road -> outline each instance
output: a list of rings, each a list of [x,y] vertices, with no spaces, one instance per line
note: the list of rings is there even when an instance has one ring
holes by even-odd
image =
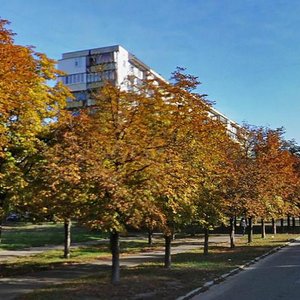
[[[194,300],[268,300],[295,300],[300,299],[300,241],[296,241],[278,252],[270,256],[247,268],[243,271],[221,283],[212,287],[207,291],[192,298]]]

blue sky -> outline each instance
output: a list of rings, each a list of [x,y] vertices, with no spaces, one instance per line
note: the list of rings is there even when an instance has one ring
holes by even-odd
[[[199,89],[200,93],[208,94],[208,99],[216,102],[215,107],[232,119],[240,123],[245,122],[256,125],[269,126],[273,128],[284,126],[286,130],[286,137],[300,142],[299,118],[300,100],[300,1],[292,0],[126,0],[0,0],[0,17],[11,21],[10,28],[18,34],[15,39],[18,44],[36,46],[37,50],[46,53],[50,58],[59,59],[63,52],[120,44],[166,78],[170,78],[170,74],[177,66],[186,67],[188,72],[199,77],[202,84]]]

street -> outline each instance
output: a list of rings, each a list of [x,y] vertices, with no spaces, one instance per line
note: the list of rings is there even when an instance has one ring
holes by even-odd
[[[192,298],[194,300],[251,300],[287,300],[300,299],[300,241],[296,241],[278,252],[270,256],[247,268],[243,271],[221,283],[212,287],[207,291]]]

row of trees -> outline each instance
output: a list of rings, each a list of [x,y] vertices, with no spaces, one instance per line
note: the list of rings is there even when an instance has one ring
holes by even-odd
[[[164,232],[166,249],[165,266],[171,267],[171,239],[175,230],[186,224],[197,223],[204,228],[208,246],[208,231],[231,219],[231,246],[234,247],[234,216],[247,216],[251,229],[254,218],[274,219],[287,214],[298,215],[299,183],[299,161],[297,147],[283,139],[283,130],[246,126],[239,128],[235,137],[230,137],[224,124],[210,116],[211,105],[204,96],[193,92],[199,84],[196,77],[185,74],[181,68],[174,72],[170,83],[156,79],[149,79],[127,91],[123,91],[109,83],[93,95],[97,105],[92,108],[82,108],[79,114],[73,114],[64,109],[66,98],[71,96],[65,87],[58,83],[55,87],[48,87],[47,80],[56,78],[58,73],[54,67],[54,62],[30,48],[15,45],[12,33],[6,29],[7,21],[1,20],[0,25],[0,147],[0,199],[2,218],[12,209],[28,212],[33,216],[54,216],[65,223],[65,257],[69,257],[70,233],[71,220],[75,220],[89,227],[110,232],[113,261],[112,283],[119,282],[119,234],[130,228],[146,229],[151,233],[155,229]]]

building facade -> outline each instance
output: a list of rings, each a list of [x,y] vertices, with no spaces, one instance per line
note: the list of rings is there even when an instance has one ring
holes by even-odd
[[[93,101],[91,94],[94,90],[102,86],[105,81],[109,81],[118,86],[124,90],[130,89],[130,83],[128,80],[131,74],[135,84],[140,80],[145,79],[148,74],[153,74],[153,76],[163,78],[151,69],[141,61],[122,47],[118,45],[115,46],[112,46],[74,52],[64,53],[58,63],[58,69],[66,73],[66,75],[59,78],[65,85],[69,87],[75,98],[74,100],[68,102],[68,108],[73,108],[93,105]]]
[[[111,46],[92,49],[72,52],[62,54],[62,58],[58,62],[58,69],[66,74],[59,78],[71,91],[75,98],[68,102],[68,108],[73,109],[95,105],[91,93],[103,85],[105,81],[109,81],[118,86],[124,90],[130,90],[132,81],[127,80],[131,77],[135,84],[144,79],[149,75],[164,80],[161,76],[121,46],[117,45]],[[209,107],[209,114],[212,118],[217,119],[225,125],[230,136],[235,138],[239,129],[239,125],[212,107]]]

